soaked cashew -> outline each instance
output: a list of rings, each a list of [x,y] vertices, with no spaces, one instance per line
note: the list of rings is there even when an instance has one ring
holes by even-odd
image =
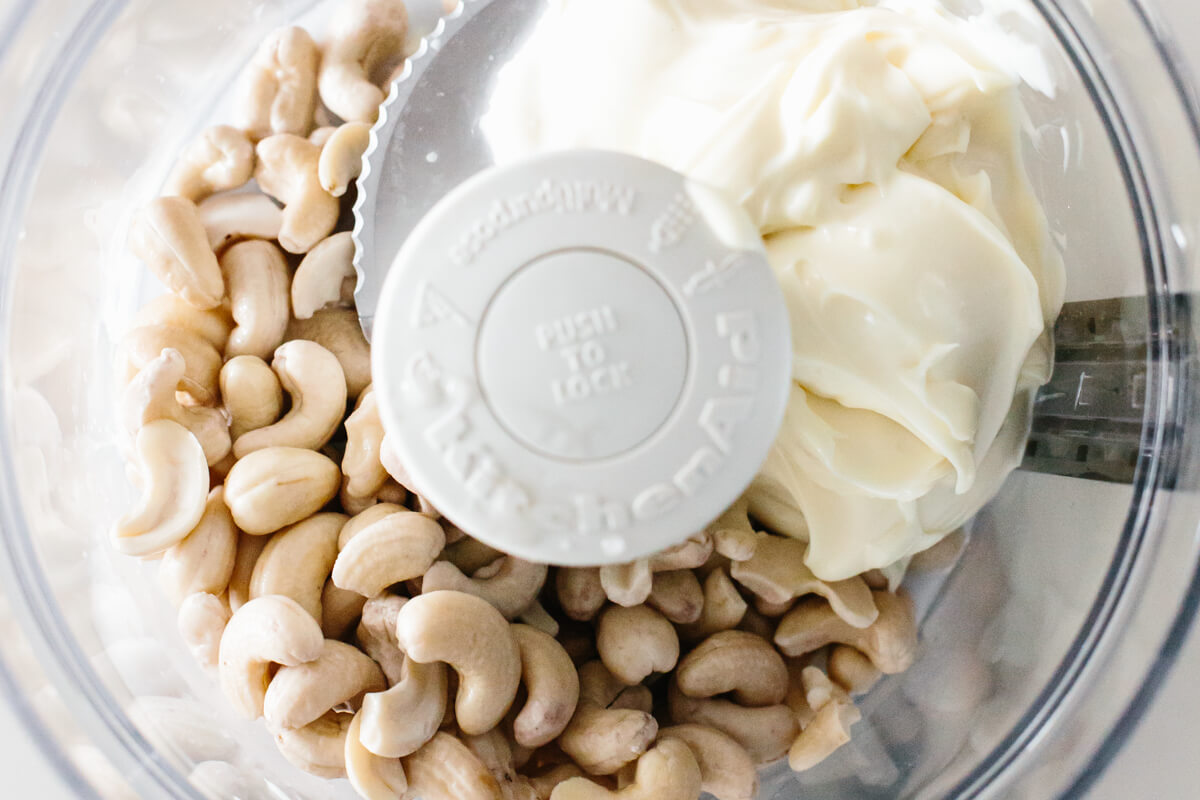
[[[498,561],[503,558],[505,554],[475,539],[468,537],[446,547],[439,559],[453,564],[466,574],[475,574],[481,569]]]
[[[502,800],[533,800],[537,797],[532,785],[527,778],[517,773],[512,743],[499,728],[480,735],[463,737],[463,744],[478,757],[496,780]]]
[[[346,480],[344,488],[346,493],[353,497],[365,498],[374,496],[381,490],[389,477],[380,460],[380,450],[384,433],[374,393],[369,386],[359,397],[355,409],[345,421],[347,442],[342,464],[342,470]]]
[[[201,202],[197,208],[210,248],[218,254],[233,243],[249,239],[270,240],[277,239],[282,225],[283,211],[272,199],[261,193],[239,193],[211,197]]]
[[[164,349],[160,355],[144,366],[126,388],[121,402],[124,427],[131,437],[145,424],[161,419],[172,420],[190,431],[201,445],[209,465],[217,464],[230,453],[231,439],[226,418],[219,409],[202,406],[183,406],[177,398],[177,389],[185,375],[186,366],[182,353],[173,349]]]
[[[312,143],[323,148],[333,134],[338,130],[338,126],[331,124],[327,124],[317,123],[323,125],[313,130],[307,138]]]
[[[408,598],[387,593],[382,593],[364,602],[362,615],[356,630],[356,641],[359,647],[381,666],[390,685],[400,682],[403,677],[406,660],[395,639],[396,619],[401,608],[408,602]]]
[[[149,268],[162,283],[189,303],[202,310],[214,308],[220,304],[225,293],[224,281],[195,204],[184,197],[159,197],[135,215],[129,232],[128,245],[131,252]]]
[[[733,563],[730,576],[769,603],[782,604],[806,595],[815,594],[827,599],[839,616],[855,627],[864,628],[873,623],[878,615],[870,590],[860,577],[834,582],[825,582],[818,579],[804,563],[808,544],[786,537],[765,535],[759,540],[754,557],[747,561]]]
[[[702,533],[688,539],[649,558],[651,571],[656,573],[664,571],[700,568],[707,562],[714,552],[714,546],[711,537],[706,533]]]
[[[333,513],[321,513],[283,530],[273,536],[257,560],[250,583],[250,598],[275,595],[292,598],[319,622],[323,620],[322,605],[323,590],[337,556],[338,535],[347,517]]]
[[[548,570],[547,565],[525,561],[512,556],[507,556],[499,561],[495,573],[484,577],[478,572],[470,579],[451,563],[444,561],[433,564],[424,575],[422,585],[423,593],[445,590],[459,591],[477,596],[491,603],[507,619],[513,619],[535,602],[547,578]]]
[[[736,562],[749,560],[754,556],[760,536],[753,528],[748,515],[749,501],[743,497],[737,501],[709,526],[708,531],[713,540],[715,551],[721,555]]]
[[[724,569],[716,569],[705,578],[703,588],[704,602],[700,617],[696,622],[679,626],[679,631],[682,638],[689,641],[703,639],[720,631],[736,628],[747,612],[748,606]]]
[[[425,575],[443,548],[445,536],[441,526],[421,514],[405,510],[385,515],[358,531],[348,540],[343,536],[342,550],[337,556],[332,575],[334,583],[342,588],[371,598],[391,585]]]
[[[850,742],[850,726],[861,719],[861,714],[843,690],[831,683],[824,673],[813,666],[803,670],[803,680],[807,690],[807,701],[815,711],[815,715],[795,740],[788,754],[789,765],[796,773],[810,769],[826,759],[841,746]]]
[[[327,638],[340,639],[357,623],[367,600],[365,596],[339,588],[329,579],[325,584],[321,597],[322,619],[322,628]]]
[[[222,636],[220,647],[219,665],[220,683],[225,694],[239,714],[253,720],[262,715],[265,696],[271,677],[271,665],[296,666],[316,659],[322,654],[325,642],[319,625],[305,609],[289,598],[271,596],[251,600],[234,613]]]
[[[572,763],[568,763],[555,766],[530,778],[530,782],[539,800],[549,800],[554,789],[560,784],[572,778],[584,777],[585,773],[576,765]]]
[[[518,621],[554,637],[559,634],[560,626],[558,622],[540,602],[536,601],[517,617]]]
[[[470,735],[486,732],[497,725],[514,702],[521,678],[520,652],[507,620],[489,603],[472,595],[451,591],[439,591],[415,597],[400,610],[397,621],[396,634],[398,645],[412,659],[420,663],[443,662],[453,667],[460,678],[455,707],[457,722],[463,732]]]
[[[389,74],[402,53],[408,29],[408,16],[404,3],[399,0],[354,0],[342,4],[330,22],[330,40],[324,49],[318,80],[320,98],[329,109],[344,120],[371,123],[377,119],[379,107],[387,95],[378,86]]]
[[[612,602],[625,607],[632,607],[644,604],[652,591],[653,575],[648,559],[642,559],[626,564],[600,566],[599,573],[601,584],[607,596]]]
[[[276,745],[283,756],[295,766],[306,772],[321,778],[334,779],[347,777],[345,761],[345,748],[352,719],[350,715],[331,711],[303,728],[275,731]]]
[[[560,735],[572,718],[578,704],[580,687],[578,674],[568,654],[552,636],[525,625],[513,625],[511,630],[520,650],[522,665],[522,680],[529,698],[514,720],[513,731],[516,742],[526,747],[535,748],[548,744]]]
[[[767,618],[776,618],[781,617],[795,605],[796,600],[788,600],[780,603],[776,603],[765,599],[755,594],[752,599],[754,610],[759,614]]]
[[[316,720],[330,710],[347,703],[356,704],[365,693],[382,691],[387,688],[386,679],[378,666],[372,659],[357,648],[335,640],[325,640],[323,651],[317,659],[298,665],[281,667],[272,679],[265,695],[263,713],[267,723],[273,730],[301,728]]]
[[[127,333],[122,341],[122,350],[130,371],[130,379],[160,356],[164,350],[173,349],[182,355],[186,367],[177,388],[191,396],[197,404],[206,405],[215,402],[217,397],[219,372],[221,368],[221,355],[208,341],[198,334],[186,329],[161,324],[136,328]]]
[[[225,594],[235,567],[238,535],[232,516],[224,502],[224,487],[216,487],[208,495],[201,519],[185,538],[165,552],[160,563],[158,575],[160,584],[176,604],[182,603],[185,598],[201,593],[218,596]]]
[[[757,764],[769,763],[783,756],[791,746],[799,729],[791,709],[786,705],[776,705],[754,708],[744,707],[726,700],[713,698],[691,698],[681,692],[674,679],[669,686],[668,701],[671,719],[678,724],[691,723],[715,728],[728,735],[740,744]]]
[[[409,797],[425,800],[502,800],[499,784],[481,759],[456,738],[446,733],[437,733],[425,746],[402,761],[409,783]]]
[[[661,572],[654,575],[651,593],[647,600],[647,605],[657,610],[675,624],[684,624],[696,622],[702,614],[704,603],[704,596],[702,587],[694,572],[686,569]]]
[[[439,728],[445,716],[448,705],[449,671],[444,663],[421,664],[406,658],[398,678],[390,688],[383,692],[369,694],[364,697],[362,708],[364,727],[361,735],[364,746],[377,755],[392,757],[402,757],[414,753],[432,738]]]
[[[217,125],[206,130],[185,148],[168,178],[163,194],[180,196],[197,203],[213,194],[236,189],[247,183],[252,177],[255,163],[254,145],[244,131],[227,125]]]
[[[600,661],[594,661],[583,665],[579,670],[580,692],[578,707],[570,722],[560,737],[559,746],[581,768],[590,775],[612,775],[646,751],[658,733],[658,724],[654,716],[646,711],[615,706],[615,702],[625,687]]]
[[[134,316],[132,328],[161,325],[183,329],[197,335],[213,346],[218,351],[223,351],[233,325],[232,319],[227,309],[221,306],[205,310],[198,309],[175,294],[168,292],[152,299]]]
[[[747,752],[734,739],[714,728],[689,724],[665,728],[660,731],[659,741],[673,739],[681,741],[689,747],[700,769],[702,791],[709,793],[717,800],[755,800],[758,790],[758,778],[755,764]]]
[[[261,140],[257,147],[258,162],[255,177],[263,191],[283,204],[282,223],[278,240],[283,249],[291,253],[306,253],[333,232],[340,214],[340,202],[321,187],[318,174],[319,148],[306,139],[290,134],[277,134]]]
[[[852,695],[865,694],[878,682],[882,675],[867,656],[854,648],[844,645],[836,645],[830,649],[827,666],[830,678]]]
[[[353,263],[355,248],[351,232],[342,232],[326,238],[305,255],[293,277],[291,291],[292,310],[296,319],[310,319],[315,312],[329,306],[352,305],[355,285],[357,278]]]
[[[238,537],[234,569],[229,582],[228,591],[228,598],[231,609],[234,613],[250,599],[250,586],[253,570],[261,553],[269,542],[270,536],[251,535],[241,532]]]
[[[739,705],[756,707],[782,704],[788,690],[789,678],[787,668],[782,657],[766,639],[741,631],[724,631],[711,636],[686,655],[679,664],[675,677],[680,691],[691,697],[704,698],[730,693]]]
[[[905,671],[914,662],[917,643],[916,623],[912,603],[905,593],[895,594],[877,591],[872,593],[880,615],[874,624],[864,629],[853,627],[838,616],[829,603],[818,597],[804,598],[782,619],[774,636],[775,643],[786,656],[799,656],[833,643],[849,645],[867,655],[876,668],[885,674],[894,674]]]
[[[220,264],[228,287],[233,317],[237,325],[230,335],[226,348],[226,357],[250,355],[266,359],[283,341],[289,318],[288,284],[290,271],[283,253],[271,241],[251,240],[232,245],[221,255]]]
[[[701,771],[689,745],[678,739],[665,739],[638,759],[633,782],[616,793],[587,778],[573,778],[558,785],[551,794],[551,800],[696,800],[700,797],[702,782]]]
[[[223,633],[232,615],[227,603],[215,595],[206,593],[198,593],[189,596],[181,602],[177,618],[177,627],[186,646],[200,665],[207,668],[217,668],[219,663],[219,648]]]
[[[340,426],[346,407],[345,379],[340,365],[334,355],[316,343],[302,340],[283,343],[275,352],[272,367],[282,387],[291,398],[291,409],[277,423],[244,433],[234,443],[234,455],[243,459],[251,453],[268,448],[289,447],[317,450],[327,443]]]
[[[302,28],[290,27],[276,31],[263,41],[242,76],[236,116],[238,127],[244,128],[255,141],[276,134],[308,135],[316,102],[316,78],[320,54],[310,35]]]
[[[355,791],[365,800],[393,800],[404,795],[408,788],[408,781],[401,762],[397,759],[379,757],[363,746],[360,738],[364,715],[360,712],[353,719],[347,733],[345,748],[345,764],[348,777]]]
[[[181,542],[199,523],[204,514],[208,489],[208,466],[201,446],[187,428],[168,420],[159,420],[146,425],[136,435],[133,467],[142,491],[139,500],[127,514],[115,522],[109,533],[114,546],[122,554],[140,557],[154,556]]]
[[[282,389],[274,372],[264,360],[253,356],[238,356],[227,361],[221,369],[219,382],[222,399],[231,419],[230,432],[234,441],[246,433],[269,425],[275,422],[281,414],[283,398]]]
[[[284,447],[272,447],[256,451],[238,460],[228,474],[225,484],[225,499],[239,528],[247,533],[261,535],[273,532],[313,515],[336,495],[340,482],[340,472],[335,464],[325,456],[312,450]]]
[[[563,610],[569,618],[580,621],[590,621],[605,604],[607,597],[600,579],[600,568],[572,568],[562,567],[556,571],[556,587],[559,600]]]
[[[361,122],[349,122],[337,128],[323,144],[319,164],[319,175],[323,188],[334,197],[342,197],[352,183],[360,176],[363,166],[363,156],[369,145],[371,125]]]
[[[600,617],[596,634],[597,647],[603,664],[617,677],[629,685],[639,684],[654,672],[664,673],[673,669],[679,660],[680,646],[676,630],[663,615],[647,606],[628,607],[614,606],[607,609]]]
[[[310,320],[293,320],[289,326],[286,338],[315,341],[333,353],[341,365],[346,377],[348,397],[356,399],[371,382],[370,348],[364,337],[357,313],[352,309],[327,309],[316,312]]]

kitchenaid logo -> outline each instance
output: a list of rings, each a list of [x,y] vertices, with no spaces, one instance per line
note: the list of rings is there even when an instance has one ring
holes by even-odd
[[[634,209],[637,193],[634,188],[605,182],[585,181],[563,181],[546,179],[535,189],[495,201],[487,214],[474,222],[449,252],[450,261],[457,266],[466,266],[472,263],[489,243],[524,220],[544,213],[573,214],[602,213],[630,216]]]

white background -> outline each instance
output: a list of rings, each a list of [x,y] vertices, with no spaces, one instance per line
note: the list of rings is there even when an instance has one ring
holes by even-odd
[[[1091,797],[1097,800],[1182,800],[1198,797],[1200,774],[1195,723],[1200,717],[1200,683],[1195,679],[1200,673],[1200,636],[1193,634],[1178,664],[1148,715],[1130,742],[1112,764]],[[2,795],[9,798],[37,798],[41,800],[71,800],[71,793],[54,773],[33,743],[25,736],[20,723],[8,708],[0,701],[0,775],[4,775]],[[1200,40],[1200,3],[1195,0],[1146,0],[1147,4],[1163,7],[1196,73],[1200,75],[1200,48],[1188,46],[1191,41]],[[1094,0],[1098,4],[1114,0]]]

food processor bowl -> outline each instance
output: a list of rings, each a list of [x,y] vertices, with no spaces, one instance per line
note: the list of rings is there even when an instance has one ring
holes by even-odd
[[[909,579],[923,615],[918,661],[908,673],[887,678],[865,697],[852,742],[802,776],[776,765],[763,776],[762,799],[821,798],[1047,797],[1080,795],[1111,760],[1162,682],[1200,604],[1200,460],[1193,308],[1200,229],[1200,144],[1195,93],[1162,18],[1151,0],[966,0],[951,5],[966,15],[988,7],[991,33],[1006,40],[1026,79],[1028,169],[1067,264],[1067,306],[1059,326],[1057,377],[1041,394],[1025,464],[965,531],[914,560]],[[0,574],[1,684],[32,737],[81,797],[353,798],[349,784],[307,777],[282,759],[264,728],[237,718],[210,677],[188,655],[149,565],[111,553],[105,530],[130,500],[115,418],[113,344],[152,285],[123,247],[131,210],[154,195],[176,152],[217,111],[232,80],[266,32],[322,10],[312,2],[15,1],[0,6],[0,154]]]

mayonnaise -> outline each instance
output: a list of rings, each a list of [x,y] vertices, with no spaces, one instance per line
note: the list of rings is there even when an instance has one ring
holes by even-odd
[[[483,129],[500,163],[555,149],[583,147],[618,150],[651,159],[738,197],[762,235],[788,304],[793,332],[793,391],[785,423],[749,499],[756,518],[781,533],[809,539],[808,565],[822,579],[835,580],[902,561],[959,527],[989,499],[1020,460],[1033,390],[1048,379],[1052,356],[1048,331],[1061,306],[1064,275],[1020,160],[1018,80],[973,37],[972,23],[947,14],[936,0],[554,0],[519,55],[501,70]]]

